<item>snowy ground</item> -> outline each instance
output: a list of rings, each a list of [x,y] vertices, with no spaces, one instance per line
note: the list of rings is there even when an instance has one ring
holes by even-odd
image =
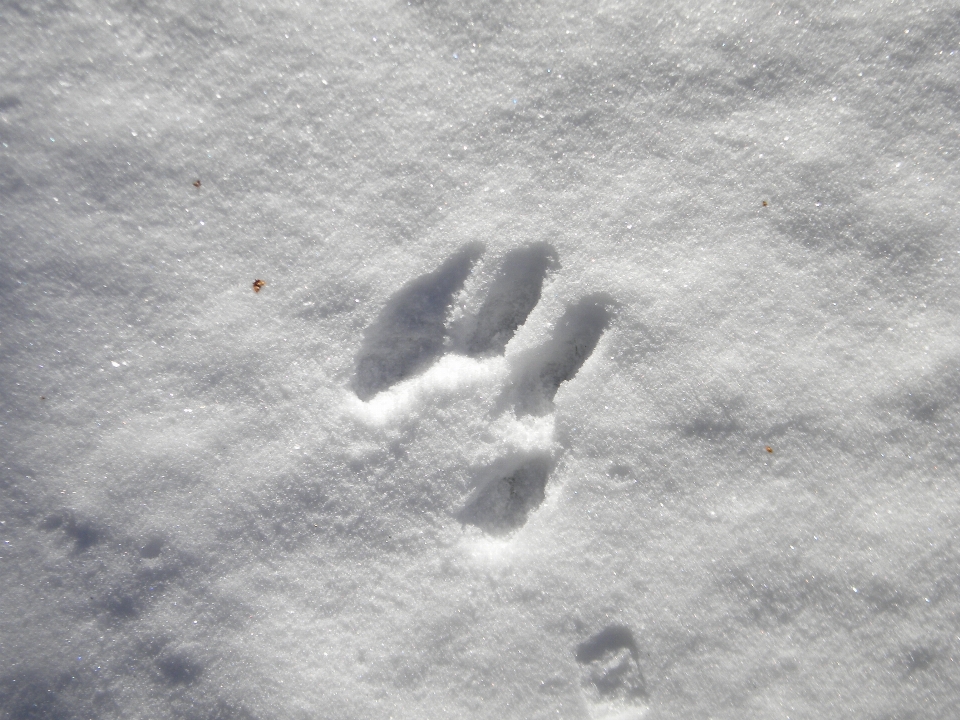
[[[0,719],[71,718],[953,718],[960,700],[960,334],[958,175],[960,147],[960,12],[953,2],[386,2],[1,0],[0,26]]]

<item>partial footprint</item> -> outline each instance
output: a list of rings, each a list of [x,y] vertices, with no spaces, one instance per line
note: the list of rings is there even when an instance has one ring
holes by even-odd
[[[519,528],[525,523],[530,512],[544,502],[546,484],[554,463],[551,457],[544,455],[524,459],[520,464],[508,463],[509,468],[494,466],[485,473],[490,476],[482,481],[457,516],[462,523],[473,525],[494,536],[504,535]]]
[[[605,628],[578,646],[576,652],[576,661],[582,665],[582,687],[592,718],[607,720],[630,720],[641,717],[646,709],[643,702],[647,695],[646,685],[639,663],[639,650],[633,635],[629,628],[617,624]]]
[[[354,389],[362,401],[425,369],[439,358],[443,351],[449,307],[455,295],[461,290],[472,267],[483,251],[482,244],[473,243],[465,246],[435,271],[416,278],[392,296],[377,319],[367,330],[357,361]],[[538,243],[507,253],[480,309],[475,316],[462,321],[456,331],[462,338],[459,343],[464,354],[475,357],[503,354],[507,344],[539,301],[547,272],[557,267],[557,252],[545,243]]]
[[[89,519],[79,516],[72,511],[66,511],[48,516],[41,525],[42,529],[49,531],[60,529],[75,543],[74,548],[76,553],[81,553],[98,544],[105,536],[105,531]]]
[[[554,398],[561,384],[573,378],[594,350],[611,319],[614,302],[608,295],[593,295],[568,308],[557,324],[552,339],[540,347],[525,353],[515,361],[511,383],[504,389],[496,406],[500,412],[512,404],[517,417],[528,415],[546,415],[552,411]],[[543,457],[529,460],[515,470],[483,485],[471,496],[459,517],[462,522],[475,525],[490,534],[501,535],[521,527],[530,513],[543,503],[549,474],[555,464],[552,458]]]
[[[546,243],[538,243],[507,253],[482,305],[473,321],[473,327],[465,344],[466,355],[478,357],[504,353],[506,345],[540,300],[543,284],[549,271],[556,269],[559,265],[556,251]]]
[[[376,320],[367,330],[357,362],[353,388],[360,399],[365,400],[424,369],[441,356],[443,349],[448,308],[457,292],[461,289],[472,267],[483,251],[482,244],[473,243],[465,246],[433,272],[414,279],[392,296]]]
[[[557,324],[552,339],[540,347],[526,352],[516,360],[513,384],[505,390],[499,405],[510,404],[514,405],[517,415],[545,415],[553,409],[552,402],[561,384],[573,378],[594,350],[612,317],[612,310],[617,303],[607,294],[596,294],[585,298],[576,304],[569,307]]]

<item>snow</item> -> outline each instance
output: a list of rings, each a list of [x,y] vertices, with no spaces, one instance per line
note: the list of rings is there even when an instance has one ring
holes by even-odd
[[[951,2],[456,3],[439,0],[322,3],[12,1],[0,13],[0,718],[744,718],[953,717],[958,700],[960,639],[956,536],[960,524],[957,152],[960,17]]]

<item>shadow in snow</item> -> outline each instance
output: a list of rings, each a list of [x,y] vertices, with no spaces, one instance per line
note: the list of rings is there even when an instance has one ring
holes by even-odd
[[[462,523],[473,525],[492,535],[504,535],[522,526],[527,520],[529,513],[541,505],[545,497],[545,487],[554,463],[547,455],[526,459],[520,466],[509,469],[503,466],[491,468],[491,479],[483,483],[467,502],[457,516]]]
[[[157,666],[165,683],[171,685],[181,685],[190,684],[196,681],[203,671],[203,667],[185,655],[176,653],[164,657],[157,661]]]
[[[612,625],[605,628],[579,645],[576,650],[576,661],[584,666],[583,684],[587,690],[606,700],[615,699],[629,702],[647,696],[645,680],[639,666],[639,651],[631,629],[620,625]]]
[[[502,353],[517,329],[522,325],[540,300],[543,284],[548,272],[559,267],[557,252],[546,243],[537,243],[507,253],[483,303],[475,318],[475,325],[466,342],[465,351],[471,358]]]
[[[22,670],[17,673],[0,677],[0,717],[11,720],[44,720],[48,718],[71,720],[89,717],[90,709],[75,696],[65,698],[64,695],[71,695],[68,691],[75,678],[69,673],[54,674],[35,670]]]
[[[99,543],[105,536],[105,531],[97,526],[92,520],[79,516],[70,510],[50,515],[40,525],[41,529],[48,531],[62,529],[66,536],[73,540],[75,552],[80,553],[86,551]]]
[[[365,400],[426,368],[442,354],[445,334],[445,323],[450,305],[455,295],[462,287],[473,265],[484,249],[480,243],[470,243],[449,258],[435,271],[412,280],[391,297],[375,322],[367,329],[362,347],[358,356],[353,386],[358,398]]]
[[[552,339],[540,347],[521,354],[515,362],[513,382],[505,391],[498,405],[514,405],[518,416],[527,415],[544,415],[552,410],[552,401],[562,383],[573,378],[593,352],[612,318],[612,311],[615,306],[613,299],[607,294],[595,294],[587,297],[569,307],[557,323]]]

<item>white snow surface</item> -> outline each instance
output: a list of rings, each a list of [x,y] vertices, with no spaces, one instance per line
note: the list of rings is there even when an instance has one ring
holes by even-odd
[[[372,1],[2,0],[0,25],[0,719],[75,719],[790,718],[954,718],[960,699],[960,322],[958,176],[960,145],[960,11],[954,2]]]

